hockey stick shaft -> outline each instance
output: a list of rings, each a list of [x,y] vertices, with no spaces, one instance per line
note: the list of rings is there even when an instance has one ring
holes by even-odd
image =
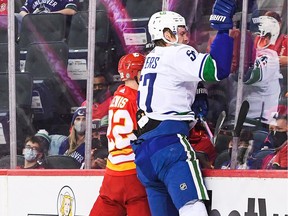
[[[209,138],[213,145],[214,145],[213,141],[214,139],[213,135],[206,121],[201,117],[200,120],[204,127],[209,137]]]
[[[237,163],[237,152],[239,141],[240,134],[244,123],[249,109],[249,105],[248,101],[243,101],[242,105],[241,105],[239,113],[236,124],[234,129],[233,142],[232,148],[231,163],[231,169],[236,169]]]

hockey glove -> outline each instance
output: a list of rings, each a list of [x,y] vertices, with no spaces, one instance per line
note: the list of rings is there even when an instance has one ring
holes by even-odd
[[[211,14],[210,19],[211,27],[219,31],[226,31],[233,28],[233,21],[232,19],[235,12],[236,6],[235,0],[216,0],[213,7],[212,12],[212,16]]]
[[[209,108],[208,107],[208,98],[207,100],[208,92],[207,90],[202,83],[199,83],[197,87],[195,99],[193,104],[192,105],[192,110],[195,114],[195,118],[196,117],[199,119],[207,116]]]

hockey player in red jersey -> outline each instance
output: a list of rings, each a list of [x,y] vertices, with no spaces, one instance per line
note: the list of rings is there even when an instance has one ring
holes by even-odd
[[[118,87],[109,108],[109,120],[107,132],[109,156],[108,157],[106,169],[99,195],[90,213],[90,216],[145,216],[149,216],[150,212],[148,203],[146,193],[144,188],[138,179],[136,173],[136,166],[134,162],[134,153],[130,145],[130,141],[136,139],[134,132],[137,128],[136,116],[137,106],[136,102],[139,76],[144,63],[144,56],[138,53],[124,55],[120,60],[118,66],[118,71],[120,74],[121,80],[125,82],[125,84]]]

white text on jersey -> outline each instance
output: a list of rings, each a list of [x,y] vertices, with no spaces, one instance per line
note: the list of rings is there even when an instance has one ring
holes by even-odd
[[[110,105],[110,107],[116,107],[123,108],[126,104],[128,101],[128,99],[124,97],[120,96],[114,96],[114,97]]]

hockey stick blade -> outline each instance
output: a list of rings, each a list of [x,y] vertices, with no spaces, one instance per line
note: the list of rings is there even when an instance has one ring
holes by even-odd
[[[235,128],[234,129],[234,137],[239,137],[244,123],[249,109],[249,102],[245,100],[246,101],[243,101],[241,106],[240,109],[236,124]]]
[[[226,116],[226,112],[224,111],[222,111],[218,117],[215,128],[214,133],[213,142],[212,142],[215,147],[216,140],[218,135],[225,120]]]

